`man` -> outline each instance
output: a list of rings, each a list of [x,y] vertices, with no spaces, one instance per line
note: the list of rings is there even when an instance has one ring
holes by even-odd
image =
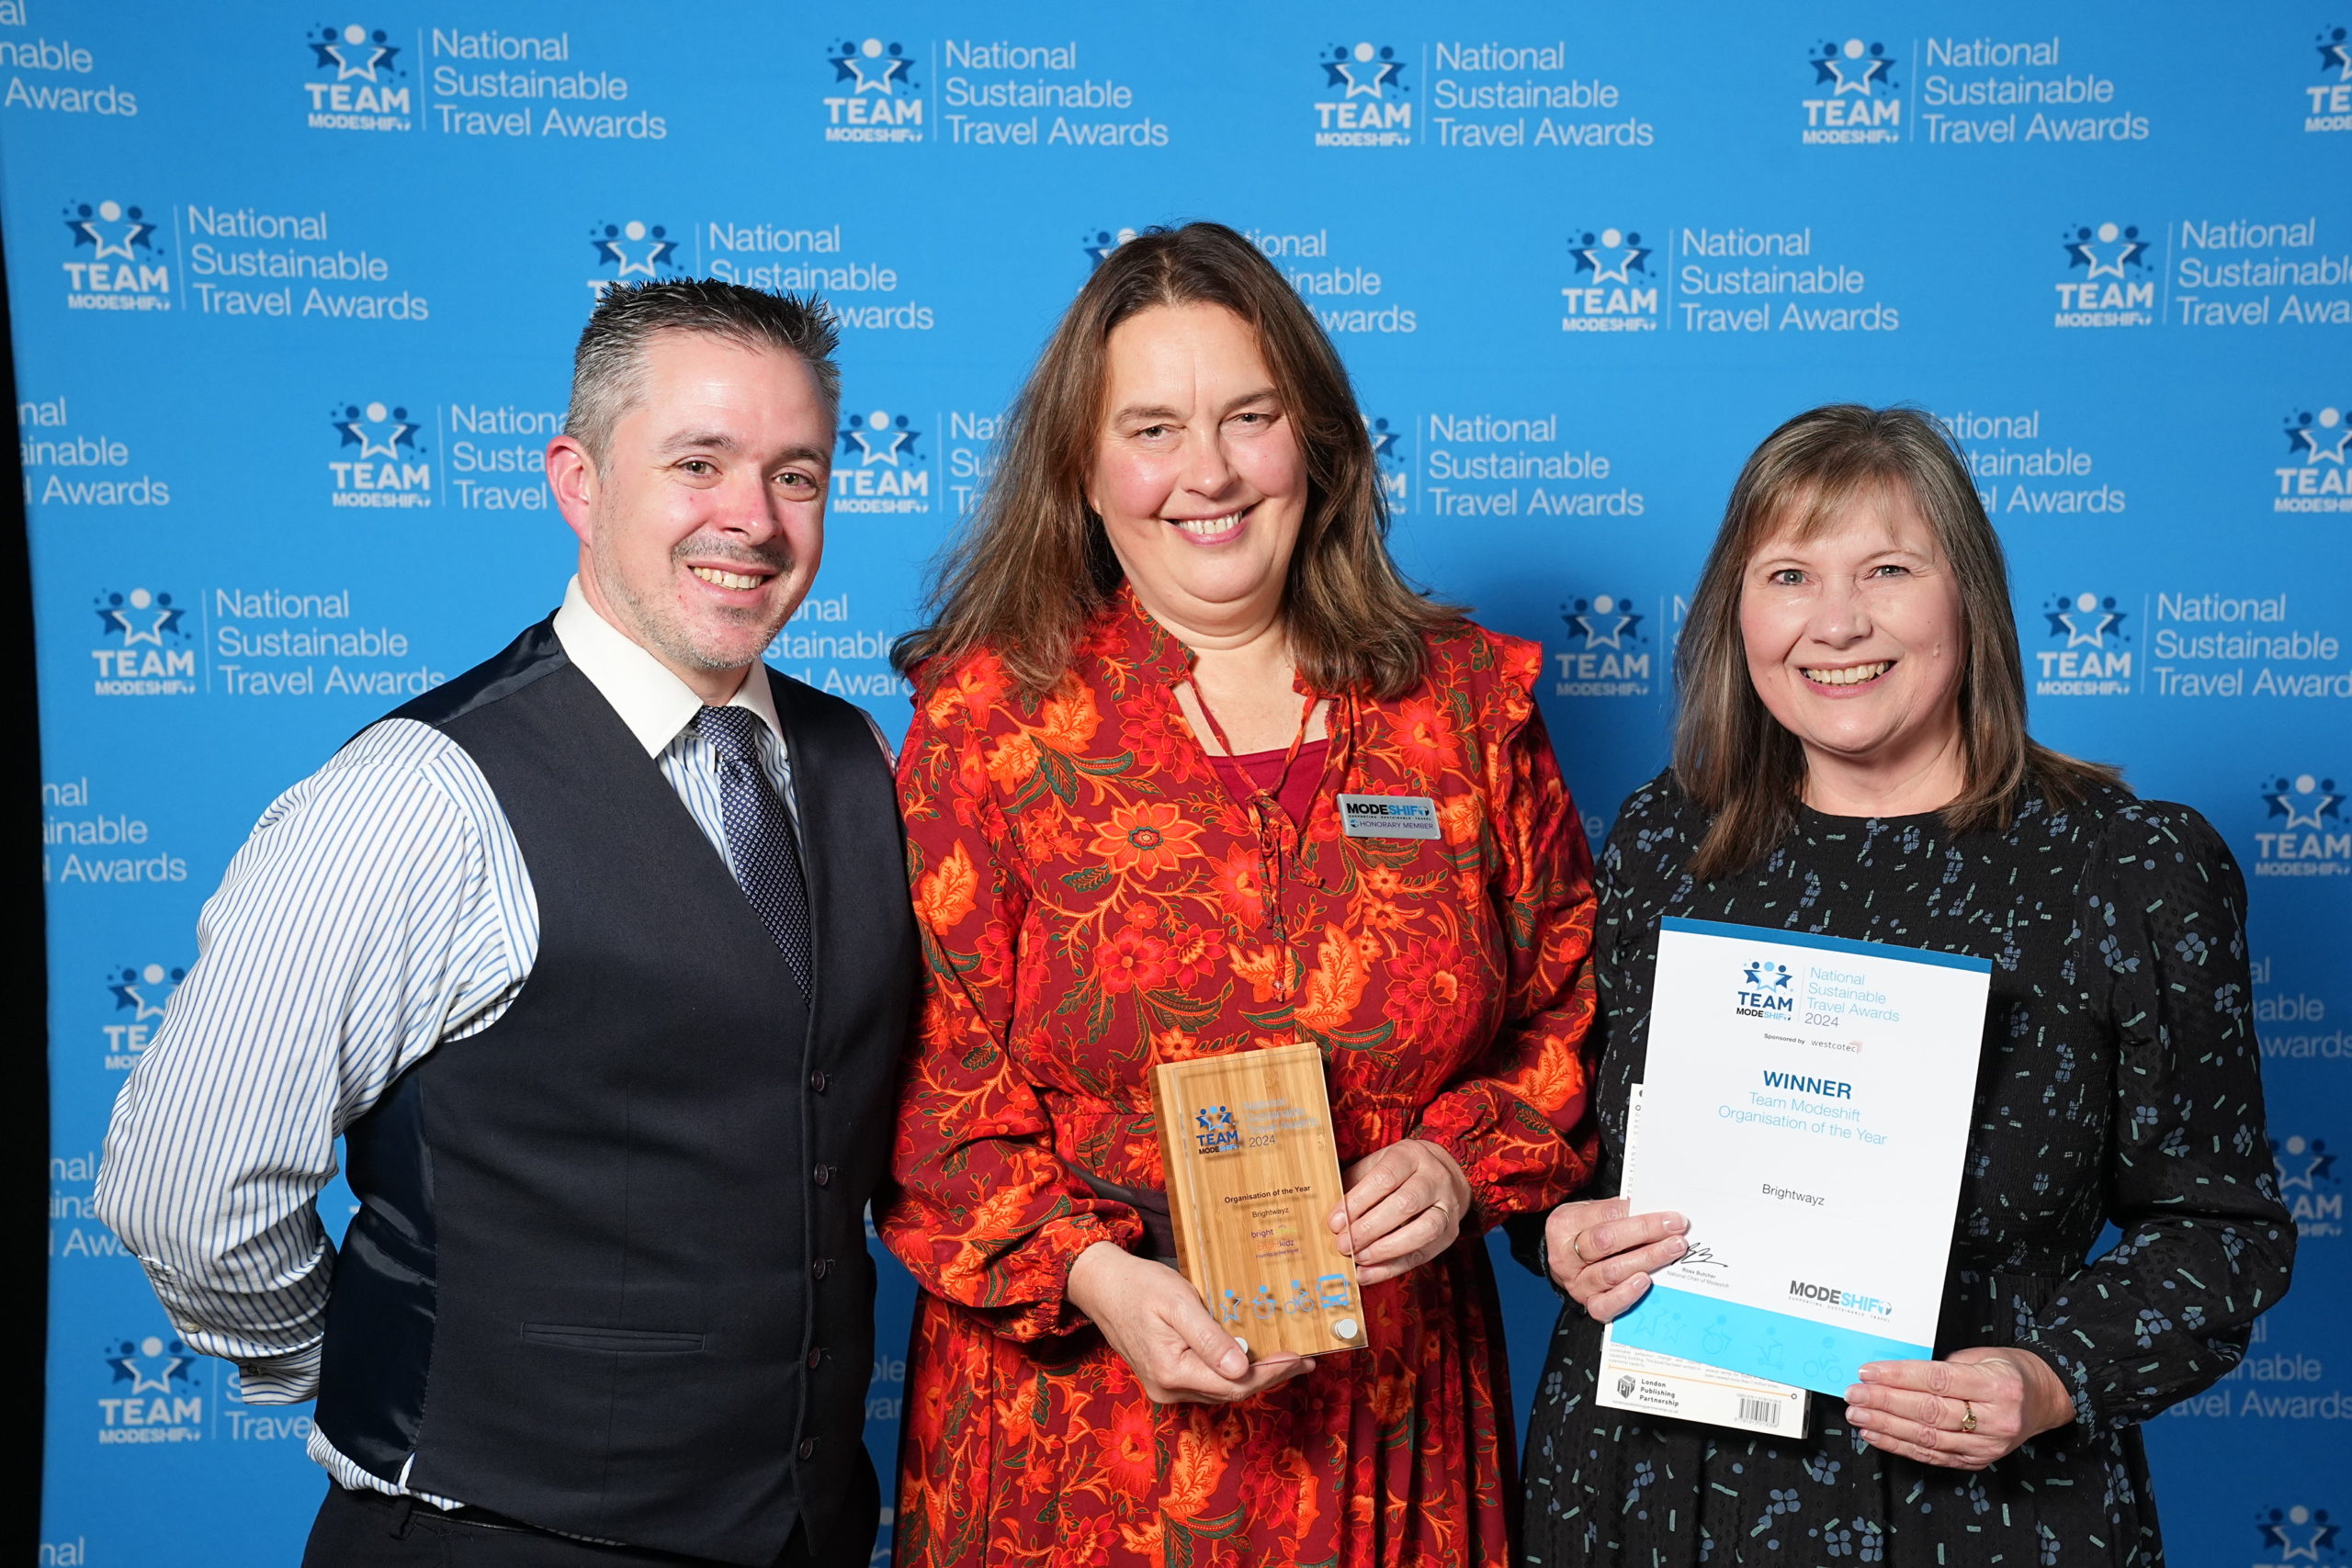
[[[268,809],[201,917],[201,954],[116,1109],[98,1189],[102,1213],[138,1255],[185,1339],[238,1363],[247,1402],[319,1401],[311,1452],[334,1476],[307,1563],[866,1563],[877,1522],[877,1487],[860,1437],[873,1324],[862,1211],[888,1156],[890,1092],[914,984],[915,953],[889,771],[869,718],[759,662],[818,570],[838,393],[833,328],[820,305],[711,281],[666,281],[608,291],[580,338],[566,431],[547,447],[548,481],[582,548],[562,607],[493,659],[375,723]],[[314,1213],[342,1134],[359,1208],[338,1256]]]

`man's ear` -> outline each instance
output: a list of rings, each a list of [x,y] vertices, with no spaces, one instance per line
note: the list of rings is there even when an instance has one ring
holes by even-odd
[[[545,475],[560,513],[585,547],[592,542],[594,507],[598,489],[598,475],[594,458],[575,437],[561,434],[549,441],[545,455]]]

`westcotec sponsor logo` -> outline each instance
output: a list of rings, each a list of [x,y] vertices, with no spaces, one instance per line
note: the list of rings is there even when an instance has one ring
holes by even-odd
[[[2331,404],[2316,410],[2301,409],[2287,416],[2284,432],[2290,455],[2286,463],[2273,470],[2278,485],[2271,505],[2277,513],[2352,513],[2352,486],[2347,486],[2347,446],[2352,446],[2352,423],[2342,408]]]
[[[1903,137],[1903,102],[1900,85],[1892,74],[1896,62],[1883,43],[1851,36],[1842,41],[1826,40],[1816,45],[1806,59],[1812,75],[1808,93],[1800,100],[1805,115],[1802,141],[1806,145],[1877,145],[1899,143]]]
[[[1351,147],[1400,147],[1412,144],[1413,133],[1412,87],[1403,79],[1407,67],[1394,46],[1363,40],[1327,47],[1316,62],[1322,75],[1321,91],[1313,105],[1317,118],[1313,144],[1319,148]]]

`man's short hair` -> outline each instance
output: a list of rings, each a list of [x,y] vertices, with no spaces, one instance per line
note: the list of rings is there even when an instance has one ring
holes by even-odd
[[[749,347],[778,349],[795,355],[808,367],[829,410],[838,412],[841,373],[831,357],[838,344],[838,327],[831,310],[818,296],[773,293],[710,278],[659,280],[611,288],[602,295],[578,341],[564,433],[579,441],[601,468],[614,427],[642,396],[646,348],[658,334],[679,332],[703,333]]]

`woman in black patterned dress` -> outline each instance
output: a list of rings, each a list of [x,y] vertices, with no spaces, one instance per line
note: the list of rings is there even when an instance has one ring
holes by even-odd
[[[1679,652],[1679,718],[1674,766],[1627,801],[1602,860],[1595,961],[1606,1021],[1595,1103],[1605,1151],[1597,1193],[1611,1191],[1623,1158],[1629,1086],[1642,1080],[1659,919],[1667,914],[1970,953],[1994,965],[1981,1067],[1935,1360],[1873,1362],[1844,1401],[1811,1394],[1807,1436],[1778,1438],[1595,1405],[1600,1324],[1628,1308],[1684,1250],[1680,1215],[1628,1215],[1621,1198],[1574,1202],[1513,1232],[1520,1254],[1568,1296],[1537,1392],[1525,1458],[1524,1561],[1532,1564],[2157,1564],[2163,1553],[2138,1424],[2216,1381],[2242,1357],[2251,1322],[2286,1289],[2295,1233],[2274,1189],[2249,1005],[2242,876],[2224,844],[2192,809],[2134,798],[2109,772],[2047,750],[2026,737],[2022,673],[2000,548],[1960,459],[1939,428],[1917,412],[1837,405],[1798,416],[1767,440],[1744,468],[1692,604]],[[2086,1257],[2109,1221],[2122,1239],[2096,1260]]]

